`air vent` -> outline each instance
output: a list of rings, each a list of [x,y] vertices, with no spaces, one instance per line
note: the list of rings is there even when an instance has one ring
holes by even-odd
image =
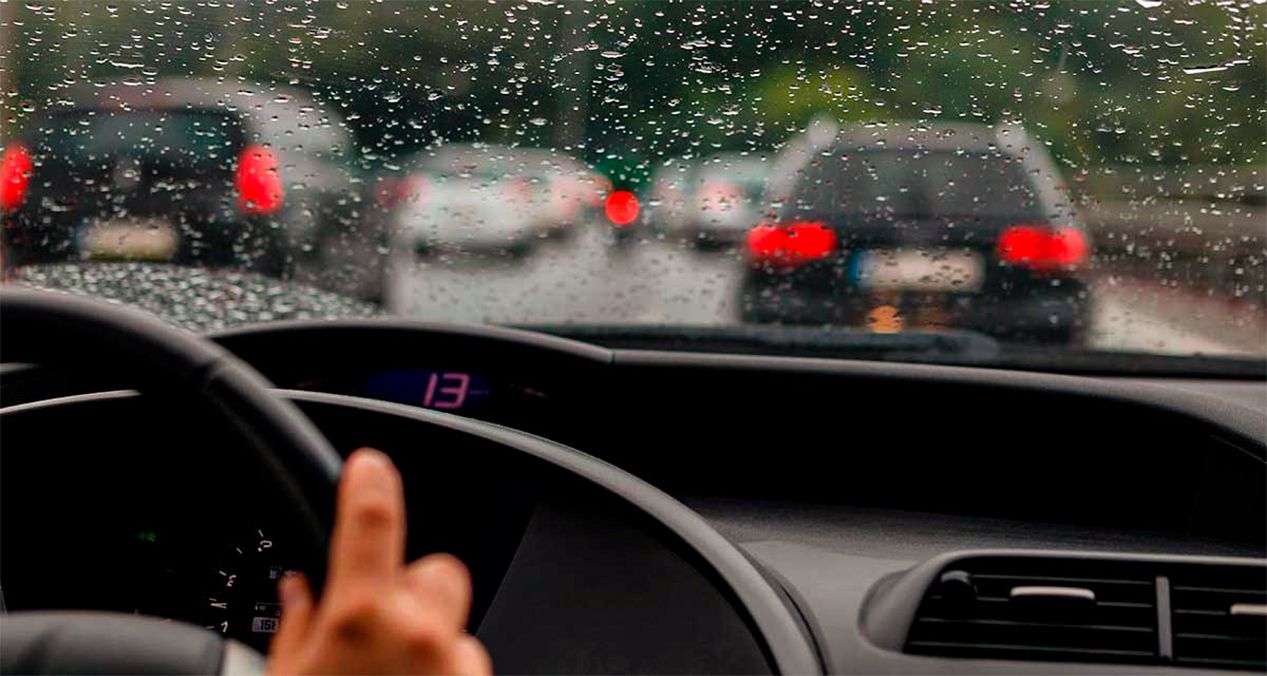
[[[943,655],[1043,660],[1147,663],[1158,661],[1156,596],[1153,577],[1137,567],[1114,565],[1110,562],[1049,559],[1008,558],[967,560],[944,572],[923,601],[907,639],[907,652]]]
[[[1189,564],[1177,561],[1016,556],[963,558],[941,569],[918,608],[904,646],[908,653],[963,657],[1146,664],[1179,664],[1204,667],[1263,669],[1267,664],[1267,565]]]
[[[1253,567],[1197,566],[1174,569],[1169,579],[1172,614],[1174,662],[1194,666],[1251,668],[1261,670],[1267,667],[1267,569]]]

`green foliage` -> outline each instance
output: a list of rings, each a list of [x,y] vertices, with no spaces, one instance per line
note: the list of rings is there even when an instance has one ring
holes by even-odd
[[[1264,45],[1267,5],[1245,2],[1225,6],[1121,2],[897,2],[881,7],[851,3],[591,2],[562,3],[323,0],[311,3],[225,0],[207,4],[14,4],[0,4],[6,129],[76,85],[176,75],[298,84],[312,88],[342,112],[365,149],[365,160],[374,163],[443,139],[472,139],[529,145],[558,144],[637,183],[656,161],[728,150],[770,150],[820,114],[846,121],[940,120],[1021,121],[1074,170],[1109,164],[1261,163],[1267,160],[1267,66]]]

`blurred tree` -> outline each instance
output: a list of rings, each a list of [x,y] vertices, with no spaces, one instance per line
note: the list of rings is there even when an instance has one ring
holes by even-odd
[[[828,114],[842,121],[959,120],[1023,122],[1073,171],[1101,165],[1137,164],[1260,163],[1267,161],[1267,50],[1264,45],[1267,5],[1243,2],[1214,5],[1060,2],[891,2],[881,7],[827,2],[505,2],[414,2],[223,0],[212,3],[4,3],[0,9],[6,136],[29,113],[59,100],[70,86],[117,81],[137,83],[172,75],[293,84],[310,88],[341,112],[362,145],[362,160],[368,167],[442,140],[481,140],[532,146],[556,144],[635,183],[666,158],[774,148],[816,115]]]

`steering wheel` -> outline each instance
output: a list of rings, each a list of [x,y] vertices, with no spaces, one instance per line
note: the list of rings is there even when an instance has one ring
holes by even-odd
[[[340,457],[312,423],[292,404],[269,393],[270,384],[253,369],[214,344],[141,311],[64,294],[20,289],[0,290],[0,324],[3,328],[3,362],[80,365],[125,374],[143,393],[160,395],[200,409],[235,433],[300,530],[294,534],[298,554],[316,567],[308,572],[314,581],[321,580],[327,549],[328,524],[332,522],[335,487],[341,465]],[[18,613],[4,614],[0,620],[0,672],[9,673],[221,673],[246,671],[262,664],[262,657],[247,647],[195,626],[112,613]]]
[[[92,370],[112,369],[123,374],[144,394],[159,394],[167,401],[199,408],[243,439],[252,460],[279,499],[279,507],[293,512],[297,553],[312,566],[305,571],[316,586],[321,582],[340,460],[326,439],[292,402],[327,415],[374,415],[377,422],[408,420],[499,448],[515,457],[545,463],[595,489],[604,497],[633,508],[685,547],[716,582],[715,591],[735,603],[736,620],[749,626],[772,671],[788,673],[816,673],[822,670],[805,625],[786,594],[742,552],[685,505],[618,468],[548,440],[476,420],[363,399],[316,393],[277,395],[263,377],[218,346],[139,311],[68,295],[7,288],[0,292],[0,323],[4,328],[2,361],[84,366]],[[0,616],[0,673],[222,673],[258,670],[264,659],[249,647],[192,625],[111,613],[23,612]],[[76,408],[78,397],[14,406],[0,412],[9,425],[32,411]],[[124,392],[92,400],[97,407],[137,399]],[[516,621],[534,622],[534,617],[512,617]],[[27,430],[38,441],[39,428]]]

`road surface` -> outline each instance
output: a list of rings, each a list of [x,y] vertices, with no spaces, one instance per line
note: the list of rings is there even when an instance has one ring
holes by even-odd
[[[741,266],[734,254],[698,252],[677,244],[650,240],[616,245],[604,227],[593,225],[581,228],[567,241],[545,241],[525,258],[461,256],[449,261],[420,261],[407,254],[396,255],[387,301],[393,312],[426,319],[475,323],[518,324],[551,323],[651,323],[677,325],[724,325],[738,322],[736,302]],[[1087,339],[1090,348],[1188,355],[1267,355],[1262,306],[1201,297],[1194,293],[1123,280],[1102,272],[1093,282],[1093,323]]]

